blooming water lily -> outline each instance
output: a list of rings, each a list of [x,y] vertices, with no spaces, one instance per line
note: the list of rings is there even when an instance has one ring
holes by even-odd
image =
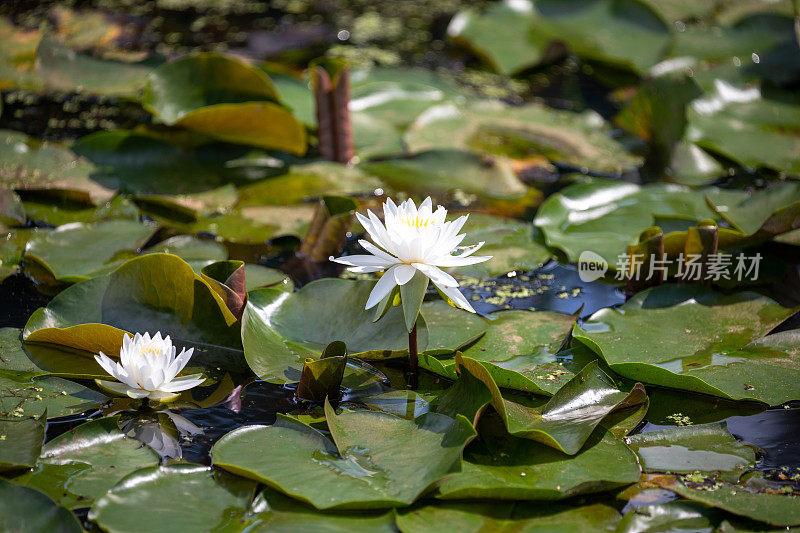
[[[205,380],[200,374],[182,377],[175,377],[185,367],[193,353],[193,348],[184,349],[176,356],[177,349],[173,345],[169,335],[162,338],[159,331],[153,336],[136,333],[134,337],[125,334],[119,356],[120,362],[115,362],[101,352],[95,358],[102,367],[120,383],[96,379],[98,385],[110,391],[128,396],[135,399],[146,398],[163,402],[173,400],[182,392],[198,385]]]
[[[434,212],[430,196],[417,207],[410,198],[398,206],[389,198],[384,205],[384,225],[372,211],[367,211],[368,217],[357,214],[358,219],[373,242],[362,240],[358,242],[372,255],[355,255],[336,258],[335,262],[349,266],[350,271],[360,273],[385,271],[368,298],[366,305],[367,309],[374,307],[391,293],[395,287],[406,285],[418,271],[431,280],[438,289],[458,306],[470,312],[475,311],[458,289],[459,283],[442,268],[470,265],[489,260],[492,256],[472,256],[484,243],[462,249],[461,253],[454,255],[466,235],[459,233],[467,220],[467,216],[462,216],[453,221],[446,221],[447,210],[439,205]]]

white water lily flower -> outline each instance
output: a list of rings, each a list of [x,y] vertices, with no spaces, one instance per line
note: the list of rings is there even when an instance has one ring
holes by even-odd
[[[98,385],[113,392],[126,395],[134,399],[145,398],[160,401],[169,401],[177,397],[181,391],[189,389],[202,383],[205,379],[199,374],[182,377],[175,377],[185,367],[193,353],[193,348],[183,349],[176,357],[176,350],[169,336],[162,338],[159,331],[152,337],[147,333],[142,334],[136,333],[134,337],[125,334],[120,352],[120,363],[115,362],[101,352],[95,358],[104,369],[120,383],[96,379]]]
[[[492,256],[472,256],[484,243],[464,249],[459,255],[453,255],[466,235],[458,233],[469,216],[462,216],[453,221],[445,221],[447,210],[439,205],[434,212],[430,196],[417,207],[410,198],[398,206],[389,198],[384,205],[385,226],[375,214],[368,210],[368,217],[357,214],[358,219],[373,242],[362,240],[358,241],[371,255],[356,255],[337,258],[335,262],[349,266],[350,271],[360,273],[385,271],[372,290],[365,307],[369,310],[391,293],[395,286],[402,286],[409,282],[418,271],[429,278],[439,290],[460,307],[471,312],[475,311],[458,289],[459,283],[441,268],[469,265],[489,260]]]

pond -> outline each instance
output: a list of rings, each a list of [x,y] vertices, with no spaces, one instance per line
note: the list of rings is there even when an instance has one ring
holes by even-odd
[[[0,283],[0,531],[442,531],[785,531],[800,526],[800,58],[797,6],[791,1],[536,0],[452,1],[77,0],[9,3],[0,6]]]

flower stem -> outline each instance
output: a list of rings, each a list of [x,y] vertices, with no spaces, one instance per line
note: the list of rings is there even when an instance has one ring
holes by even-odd
[[[410,333],[409,331],[409,389],[416,390],[418,386],[418,359],[417,336],[417,325],[416,321]]]

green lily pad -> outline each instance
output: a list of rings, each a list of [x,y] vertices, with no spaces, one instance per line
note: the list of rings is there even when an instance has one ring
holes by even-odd
[[[99,205],[110,200],[115,192],[90,178],[95,169],[90,162],[58,144],[32,139],[21,133],[8,130],[0,130],[0,180],[7,186],[39,196],[52,197],[86,205],[87,207]]]
[[[315,106],[309,80],[305,76],[299,78],[279,72],[276,73],[268,72],[271,82],[281,97],[277,99],[282,102],[293,112],[295,116],[305,124],[312,127],[316,124],[316,119]]]
[[[493,312],[485,335],[476,342],[462,350],[464,356],[480,362],[500,387],[551,396],[576,374],[562,364],[556,354],[575,323],[575,316],[545,311],[536,312],[515,310]],[[420,359],[420,366],[445,377],[455,378],[456,360],[451,351],[450,358],[436,357],[424,354]]]
[[[70,431],[48,442],[42,449],[42,454],[33,470],[14,479],[15,483],[30,486],[47,494],[59,504],[68,508],[87,507],[125,476],[135,470],[158,464],[159,457],[150,447],[143,447],[139,441],[125,436],[118,428],[118,417],[107,417],[85,423]]]
[[[13,226],[24,225],[27,219],[24,206],[18,195],[11,190],[3,189],[0,192],[0,224],[6,224]]]
[[[212,449],[214,464],[232,472],[263,482],[320,509],[342,508],[363,509],[403,506],[410,504],[433,483],[458,467],[463,448],[475,433],[470,423],[463,417],[452,418],[434,413],[426,413],[413,421],[374,411],[345,411],[337,416],[330,404],[326,403],[326,416],[333,440],[307,425],[281,415],[273,426],[252,426],[235,430],[218,441]],[[270,454],[252,454],[252,449],[271,449]]]
[[[39,228],[9,230],[0,223],[0,280],[4,279],[20,270],[25,246],[29,238],[39,232]]]
[[[36,264],[50,273],[55,280],[66,283],[73,283],[89,279],[108,272],[135,255],[139,247],[145,243],[155,230],[153,226],[144,225],[137,221],[125,220],[111,220],[92,224],[75,223],[62,226],[51,231],[40,231],[28,241],[25,252],[24,260]]]
[[[117,219],[138,220],[140,216],[139,210],[135,204],[130,200],[117,195],[108,202],[98,207],[88,207],[84,204],[49,198],[33,199],[23,201],[27,218],[32,221],[43,222],[56,226],[78,222],[86,224]]]
[[[646,470],[684,473],[699,471],[741,472],[744,467],[752,466],[755,462],[755,452],[753,448],[736,440],[729,432],[725,423],[708,424],[668,428],[634,435],[626,439],[629,446],[641,458],[643,466]]]
[[[331,162],[321,161],[304,165],[293,166],[287,174],[270,178],[249,186],[243,187],[239,190],[239,206],[287,205],[299,203],[305,200],[314,199],[327,195],[346,195],[373,194],[376,189],[382,187],[381,182],[356,167],[351,167]]]
[[[757,241],[797,229],[798,225],[798,214],[800,210],[800,184],[793,181],[778,184],[767,189],[756,191],[752,195],[733,205],[714,206],[715,211],[732,226],[744,234],[741,239],[747,241]],[[736,236],[728,236],[721,232],[720,239],[723,245],[730,245],[725,242],[734,240]]]
[[[640,469],[636,457],[621,441],[604,429],[600,429],[591,436],[577,455],[569,456],[543,444],[533,443],[528,439],[513,437],[507,433],[500,418],[495,416],[483,416],[478,427],[481,438],[474,441],[466,448],[461,472],[449,477],[439,485],[436,496],[443,499],[558,500],[580,494],[603,491],[639,481]]]
[[[672,151],[671,157],[668,163],[668,167],[671,171],[670,180],[683,185],[692,186],[701,186],[724,174],[725,170],[717,160],[696,145],[682,140],[676,143]]]
[[[544,246],[534,241],[534,227],[528,222],[524,222],[519,220],[475,213],[470,215],[463,231],[467,234],[470,242],[486,242],[479,253],[493,257],[489,261],[459,268],[458,273],[465,276],[492,277],[515,270],[532,270],[544,264],[551,256],[550,251]]]
[[[194,149],[182,148],[167,141],[147,134],[124,130],[95,132],[78,140],[72,147],[75,152],[93,163],[96,167],[91,175],[92,179],[108,187],[144,197],[152,208],[154,200],[150,195],[167,195],[164,201],[183,197],[188,205],[194,202],[203,205],[219,201],[212,194],[220,195],[217,189],[224,186],[229,177],[224,168],[224,158],[217,160],[206,154],[202,145]],[[196,213],[197,209],[189,210],[183,205],[181,213],[184,217]]]
[[[45,531],[55,533],[81,533],[83,529],[75,515],[65,508],[58,505],[47,496],[36,490],[14,484],[0,478],[0,529],[7,531]]]
[[[240,350],[239,325],[218,294],[179,257],[167,254],[148,254],[128,261],[109,274],[74,285],[62,292],[45,308],[41,308],[32,315],[25,327],[23,337],[26,342],[47,343],[70,347],[93,354],[102,351],[112,357],[119,353],[124,333],[146,332],[168,334],[178,343],[213,345],[217,351]]]
[[[163,217],[192,221],[197,220],[199,217],[230,210],[236,203],[238,199],[236,188],[230,183],[221,187],[203,192],[186,195],[136,195],[135,200],[136,204],[144,213]]]
[[[301,155],[307,150],[306,128],[285,108],[277,103],[279,96],[266,73],[232,58],[207,53],[191,55],[166,64],[155,70],[148,78],[142,101],[144,106],[166,124],[181,127],[225,141],[287,151]]]
[[[254,483],[205,466],[187,463],[143,468],[128,475],[95,502],[90,511],[89,518],[108,531],[131,533],[144,530],[156,531],[168,524],[170,531],[178,533],[211,530],[239,531],[245,521],[244,516],[251,503],[256,487]],[[175,496],[180,494],[181,504],[176,506]]]
[[[579,531],[590,533],[598,533],[612,531],[620,518],[619,513],[611,506],[599,503],[576,506],[549,502],[544,503],[526,502],[467,502],[461,503],[446,503],[424,504],[398,513],[397,525],[405,533],[435,533],[441,531],[443,524],[454,530],[466,532],[497,531],[510,531],[568,533]]]
[[[605,309],[597,312],[573,332],[574,338],[588,346],[604,358],[614,372],[626,377],[657,385],[729,398],[761,401],[773,405],[796,399],[798,374],[796,342],[797,331],[784,332],[760,338],[797,310],[783,307],[768,298],[752,293],[741,293],[725,296],[708,289],[678,285],[667,285],[641,292],[618,309]]]
[[[432,105],[442,103],[461,94],[457,86],[426,70],[418,69],[400,69],[376,68],[369,70],[359,70],[351,72],[351,97],[349,108],[353,115],[360,114],[392,124],[398,128],[403,128],[409,124],[423,111]]]
[[[39,456],[45,436],[46,415],[37,419],[33,418],[22,420],[0,420],[0,472],[32,468]]]
[[[643,73],[663,57],[671,43],[671,33],[669,27],[656,12],[644,3],[633,0],[586,0],[536,0],[535,7],[538,15],[529,31],[540,41],[547,38],[565,43],[573,52],[582,58],[601,62]]]
[[[143,253],[147,254],[152,253],[164,253],[176,255],[191,265],[195,272],[199,274],[202,267],[215,262],[227,260],[228,256],[228,252],[223,245],[213,240],[200,238],[188,235],[179,235],[170,238],[158,243],[153,246],[146,249]]]
[[[621,533],[631,533],[669,531],[690,531],[698,533],[712,533],[716,531],[714,525],[718,520],[719,513],[707,507],[693,502],[681,501],[673,501],[660,504],[640,506],[627,512],[620,521],[616,530]]]
[[[715,217],[716,213],[706,205],[706,196],[712,204],[723,206],[737,203],[745,197],[743,192],[709,188],[695,191],[678,185],[653,185],[641,187],[633,184],[609,180],[595,179],[590,182],[578,183],[550,196],[541,206],[534,221],[535,225],[542,230],[546,243],[565,252],[570,262],[577,262],[581,252],[588,250],[599,254],[612,270],[617,268],[619,254],[626,253],[628,245],[633,244],[643,230],[668,219],[693,222]]]
[[[409,128],[404,139],[411,152],[455,149],[471,151],[516,159],[526,159],[537,156],[542,156],[552,161],[602,171],[617,172],[639,166],[642,160],[631,155],[618,143],[608,136],[608,127],[598,115],[591,113],[578,114],[573,112],[552,109],[539,104],[531,104],[520,107],[508,106],[496,101],[475,103],[469,107],[460,107],[450,104],[434,107],[423,113]]]
[[[452,19],[447,30],[447,37],[458,45],[467,49],[480,58],[498,72],[506,74],[513,74],[528,67],[539,63],[545,52],[541,42],[536,42],[529,32],[535,17],[532,2],[521,2],[506,1],[491,5],[483,14],[470,9],[459,12]]]
[[[699,83],[705,86],[713,85],[716,79],[726,79],[730,81],[741,82],[762,78],[781,84],[791,83],[796,77],[799,64],[795,56],[799,51],[791,13],[779,14],[762,11],[750,15],[741,16],[734,20],[735,15],[722,13],[717,17],[721,24],[690,24],[685,26],[684,31],[678,32],[670,55],[678,61],[685,61],[692,68]],[[788,7],[789,2],[777,2],[772,5]]]
[[[98,406],[107,400],[106,396],[72,381],[51,376],[33,377],[11,377],[0,373],[0,418],[17,419],[28,417],[40,417],[46,412],[48,417],[57,417],[81,413],[87,410]]]
[[[253,371],[261,378],[274,383],[298,381],[305,357],[317,357],[329,343],[338,340],[345,342],[350,353],[357,356],[364,356],[371,352],[376,358],[385,352],[398,352],[408,349],[408,336],[401,308],[393,308],[377,323],[372,322],[374,311],[363,309],[368,296],[374,286],[373,282],[335,279],[324,279],[310,283],[292,295],[275,289],[262,289],[251,292],[242,319],[242,340],[247,361]],[[419,326],[418,331],[418,342],[421,351],[428,345],[427,327]]]
[[[283,236],[304,237],[315,210],[315,206],[306,204],[300,205],[252,205],[234,209],[227,213],[201,217],[194,223],[180,223],[156,217],[168,227],[182,233],[202,233],[214,235],[226,243],[237,245],[264,245],[267,240]]]
[[[696,100],[690,105],[688,117],[689,121],[688,140],[704,149],[721,155],[747,167],[756,168],[764,167],[800,176],[800,139],[797,132],[800,124],[800,106],[762,98],[757,88],[742,90],[718,81],[715,92],[707,97]]]
[[[800,526],[800,497],[793,495],[759,492],[755,492],[746,484],[736,484],[724,482],[715,482],[710,487],[703,484],[697,485],[676,480],[673,484],[666,487],[685,498],[721,509],[737,515],[745,517],[776,526]]]
[[[172,125],[181,127],[228,142],[257,146],[269,149],[280,150],[299,155],[305,154],[307,147],[307,135],[305,127],[286,108],[271,102],[247,102],[238,104],[218,104],[201,108],[188,112]]]
[[[621,391],[609,376],[600,370],[596,362],[588,364],[549,399],[533,397],[517,393],[507,393],[503,395],[487,370],[478,361],[458,356],[456,361],[487,386],[492,395],[492,405],[501,417],[510,435],[537,441],[569,455],[575,455],[583,446],[597,426],[613,411],[641,404],[646,400],[646,392],[639,383],[629,392]]]
[[[422,303],[421,310],[422,315],[428,327],[428,339],[427,346],[422,350],[427,354],[451,354],[456,350],[469,344],[482,336],[487,330],[487,322],[476,314],[466,313],[453,307],[440,299]]]
[[[259,69],[232,58],[210,53],[201,53],[187,56],[163,65],[149,76],[143,97],[143,105],[159,118],[169,124],[177,122],[182,117],[194,110],[211,105],[226,103],[241,103],[255,101],[278,101],[279,97],[268,75]]]
[[[373,158],[401,155],[405,150],[402,133],[392,122],[364,113],[352,113],[350,117],[353,133],[354,150],[357,157],[363,160]]]
[[[458,150],[433,150],[420,153],[411,157],[369,162],[360,165],[367,171],[380,178],[393,189],[425,194],[434,193],[443,193],[456,189],[478,195],[504,199],[523,197],[528,189],[515,175],[509,162],[503,159],[488,160],[476,154]]]
[[[158,63],[157,59],[136,63],[129,63],[99,58],[83,52],[77,52],[68,48],[60,39],[46,34],[41,40],[36,51],[37,69],[47,87],[52,90],[68,92],[80,92],[110,96],[136,97],[145,84],[148,75]]]
[[[251,506],[251,513],[253,525],[248,527],[248,531],[323,531],[331,533],[371,533],[375,532],[390,533],[396,532],[394,512],[371,512],[361,511],[349,513],[343,512],[322,512],[268,488],[260,492]]]
[[[37,29],[19,28],[3,17],[0,21],[0,39],[5,44],[0,52],[0,85],[1,89],[18,88],[37,90],[42,88],[42,80],[35,68],[36,49],[41,38],[41,32]]]
[[[18,378],[23,379],[49,373],[30,359],[23,348],[21,337],[22,332],[19,328],[0,328],[0,375],[12,378]]]

